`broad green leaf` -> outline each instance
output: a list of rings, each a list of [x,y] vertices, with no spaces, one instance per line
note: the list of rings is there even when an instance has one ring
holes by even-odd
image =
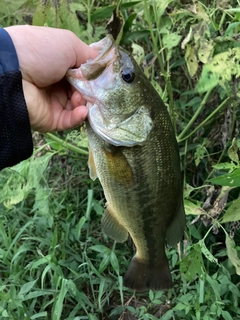
[[[199,107],[202,101],[202,99],[200,97],[196,96],[197,97],[193,97],[189,102],[185,104],[185,106],[189,106],[194,108],[195,107]]]
[[[232,141],[232,143],[228,150],[228,155],[231,160],[237,163],[238,163],[239,159],[238,154],[239,147],[238,146],[238,141],[235,137]]]
[[[36,298],[44,296],[44,297],[49,296],[53,295],[52,294],[52,292],[51,291],[43,290],[38,290],[30,292],[24,297],[23,301],[31,300]]]
[[[116,7],[116,5],[108,5],[110,6],[106,6],[98,8],[92,13],[91,17],[91,21],[94,22],[98,20],[107,19],[111,17],[113,11]]]
[[[8,13],[14,13],[19,9],[20,9],[22,5],[26,2],[28,1],[24,0],[16,0],[12,1],[6,0],[1,0],[0,9],[0,17],[1,15],[1,14],[8,15],[10,14]]]
[[[232,320],[233,319],[229,312],[227,311],[221,310],[221,314],[224,320]]]
[[[79,10],[84,11],[86,10],[83,5],[74,3],[69,4],[68,1],[60,0],[56,1],[52,0],[53,1],[40,1],[37,7],[33,17],[33,25],[42,26],[46,25],[50,27],[54,27],[66,29],[70,30],[83,39],[83,27],[80,25],[76,15],[75,10]]]
[[[171,309],[169,310],[164,314],[161,316],[161,320],[172,320],[174,315],[176,311],[175,311]]]
[[[38,313],[33,315],[32,317],[31,315],[31,320],[38,319],[38,318],[42,319],[47,317],[48,314],[47,311],[42,311],[44,312],[38,312]]]
[[[106,269],[109,264],[110,260],[110,254],[105,254],[99,266],[98,272],[99,271],[101,273]]]
[[[206,147],[204,145],[201,145],[197,146],[197,147],[195,151],[194,156],[196,166],[198,166],[201,160],[207,155],[208,155],[208,151]]]
[[[240,275],[240,260],[238,256],[238,251],[237,251],[235,243],[233,239],[232,240],[226,232],[226,239],[225,241],[227,249],[227,254],[229,259],[234,266],[238,275]]]
[[[81,231],[83,227],[87,220],[85,216],[82,216],[79,221],[75,226],[74,228],[71,228],[71,234],[74,238],[77,242],[81,234]]]
[[[158,15],[159,19],[162,16],[168,6],[173,0],[164,0],[158,1],[159,0],[155,1]]]
[[[235,187],[239,187],[240,185],[240,168],[238,169],[237,169],[231,173],[228,173],[215,178],[209,180],[211,183],[223,186]]]
[[[172,53],[172,48],[176,47],[179,43],[181,39],[181,36],[175,33],[168,33],[170,34],[165,34],[162,39],[163,45],[166,50],[167,48],[167,53],[166,57],[168,61],[171,59]]]
[[[220,301],[221,299],[219,291],[219,288],[218,281],[208,274],[206,272],[206,279],[209,283],[214,292],[215,297],[213,298],[217,301]]]
[[[20,295],[24,295],[28,293],[34,286],[37,281],[37,279],[26,283],[22,286],[20,291],[19,294]]]
[[[233,171],[238,168],[240,167],[232,162],[224,162],[226,163],[221,163],[214,165],[213,166],[214,169],[221,170],[228,170],[229,172],[229,173]]]
[[[233,201],[233,202],[227,210],[223,217],[222,221],[221,222],[223,223],[235,221],[239,221],[240,219],[240,198],[236,199],[238,200]]]
[[[200,41],[207,35],[209,38],[209,25],[208,21],[203,21],[205,20],[201,18],[201,20],[200,22],[195,24],[191,26],[192,30],[192,35],[194,39],[196,45],[199,45]]]
[[[192,192],[196,189],[195,188],[191,186],[192,185],[186,183],[184,190],[184,198],[187,198],[191,193]],[[186,206],[188,204],[187,201],[189,200],[186,200]]]
[[[103,245],[94,245],[88,248],[90,249],[103,254],[110,254],[111,250],[107,247]]]
[[[44,215],[48,213],[49,211],[49,192],[48,188],[43,188],[42,186],[38,186],[36,189],[35,198],[35,202],[32,211],[38,210],[39,214]]]
[[[119,273],[119,264],[118,259],[114,251],[112,251],[110,255],[110,262],[113,268],[118,275]]]
[[[131,33],[127,33],[125,36],[124,34],[121,42],[121,44],[136,42],[140,40],[141,39],[145,39],[147,40],[149,36],[150,32],[151,31],[147,30],[143,29],[143,30],[132,31]]]
[[[187,282],[188,281],[193,281],[202,275],[205,269],[202,256],[202,251],[200,245],[201,244],[196,244],[192,246],[192,250],[184,257],[180,263],[180,268],[181,276],[185,278]]]
[[[208,65],[204,65],[203,68],[202,73],[196,88],[197,88],[198,92],[201,93],[206,92],[212,89],[218,85],[219,84],[219,80],[217,74],[216,74],[209,70],[209,69]]]
[[[177,46],[179,43],[181,39],[181,36],[175,33],[168,33],[170,34],[165,34],[162,39],[163,43],[163,46],[168,49],[171,49]]]
[[[202,73],[199,81],[197,86],[197,90],[201,93],[212,89],[219,84],[223,87],[225,86],[225,83],[232,80],[232,76],[236,76],[237,79],[240,75],[240,48],[234,48],[216,55],[215,55],[210,63],[204,65]]]
[[[79,22],[76,14],[74,8],[72,8],[71,4],[69,5],[68,1],[64,0],[60,0],[60,4],[58,8],[57,9],[56,13],[59,18],[59,23],[58,27],[65,29],[70,30],[75,33],[78,37],[82,38],[81,33],[82,35],[83,28]],[[78,10],[82,10],[82,6],[80,5]]]
[[[199,206],[195,204],[188,200],[184,200],[184,206],[186,215],[202,215],[206,214],[205,210],[204,210]]]
[[[77,10],[81,12],[85,12],[87,11],[87,7],[82,4],[78,2],[79,3],[73,2],[71,4],[70,2],[70,7],[73,12],[75,12]]]
[[[110,18],[114,9],[116,8],[116,5],[109,5],[107,6],[102,7],[99,9],[97,9],[92,13],[91,18],[91,22],[94,22],[98,20],[105,19],[103,20]],[[136,5],[142,1],[130,1],[132,2],[127,2],[122,4],[121,7],[121,9],[125,9],[133,6]]]
[[[60,320],[61,318],[63,308],[64,304],[64,300],[67,292],[68,291],[67,284],[68,280],[66,279],[62,279],[61,283],[61,287],[60,291],[56,300],[56,303],[53,309],[52,314],[52,320]]]
[[[235,29],[235,28],[239,27],[240,22],[232,22],[234,23],[230,23],[227,28],[224,35],[225,37],[228,36],[233,36]]]
[[[30,264],[26,267],[31,270],[34,269],[38,269],[39,267],[40,266],[47,263],[51,260],[51,256],[50,255],[46,255],[48,256],[39,259],[30,263],[28,263]]]
[[[198,64],[197,59],[194,48],[190,45],[186,45],[185,59],[186,61],[188,70],[191,77],[193,77],[196,73],[198,68]]]
[[[151,302],[154,298],[154,294],[152,290],[149,290],[149,298]]]
[[[53,26],[54,25],[54,21],[56,18],[56,14],[54,9],[51,5],[51,3],[52,2],[48,1],[44,3],[43,2],[39,2],[33,17],[33,25],[39,26],[43,26],[47,24],[49,24],[49,26]]]
[[[106,279],[102,278],[101,279],[100,284],[98,288],[98,307],[99,311],[102,311],[102,301],[104,298],[104,296],[106,293],[107,286],[105,285],[107,284]]]
[[[126,20],[124,26],[124,32],[130,31],[128,30],[132,27],[134,19],[136,18],[137,14],[138,13],[132,13],[134,14],[130,14]]]
[[[143,47],[140,46],[134,43],[132,43],[132,54],[134,58],[138,64],[139,65],[141,65],[143,63],[144,59],[145,56]]]
[[[218,261],[207,248],[203,239],[198,242],[201,248],[201,250],[205,257],[211,262],[218,264]]]
[[[47,153],[40,157],[35,158],[33,156],[29,159],[24,161],[13,167],[8,171],[10,174],[8,180],[5,182],[0,194],[0,203],[2,202],[7,207],[11,207],[11,206],[20,202],[25,198],[26,198],[29,193],[33,188],[37,189],[41,180],[50,160],[54,153]]]
[[[213,51],[213,41],[209,41],[203,38],[201,38],[200,41],[200,45],[198,51],[198,57],[201,62],[205,64],[209,61]]]

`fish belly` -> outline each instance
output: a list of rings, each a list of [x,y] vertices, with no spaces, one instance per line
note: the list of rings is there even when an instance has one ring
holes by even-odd
[[[171,276],[164,248],[167,230],[182,205],[181,182],[178,151],[175,142],[171,143],[171,139],[174,139],[170,132],[169,139],[158,139],[155,132],[151,133],[145,145],[130,147],[115,147],[103,141],[100,137],[96,135],[88,124],[87,128],[89,139],[89,146],[93,158],[96,174],[102,185],[106,199],[106,209],[102,221],[103,231],[115,240],[120,242],[125,241],[129,233],[136,248],[136,253],[131,262],[124,278],[124,284],[128,287],[138,291],[149,289],[166,289],[172,286]]]

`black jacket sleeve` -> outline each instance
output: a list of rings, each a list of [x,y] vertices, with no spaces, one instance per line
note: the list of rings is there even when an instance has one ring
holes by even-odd
[[[22,76],[19,67],[17,55],[12,40],[6,31],[0,28],[0,170],[6,167],[14,165],[31,156],[33,149],[32,137],[28,113],[22,87]]]

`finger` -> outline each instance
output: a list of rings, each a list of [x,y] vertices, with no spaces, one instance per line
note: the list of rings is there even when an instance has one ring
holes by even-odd
[[[78,67],[83,63],[84,63],[89,59],[95,59],[99,54],[99,52],[95,49],[89,46],[78,38],[77,37],[76,35],[73,35],[74,39],[73,46],[72,48],[75,52],[76,58],[74,67]]]
[[[59,116],[56,128],[55,129],[55,130],[60,131],[69,129],[77,126],[82,124],[86,118],[87,116],[88,111],[86,107],[84,106],[79,106],[72,110],[63,110]]]
[[[86,101],[85,100],[82,96],[78,91],[74,91],[71,97],[71,102],[74,108],[81,105],[85,105]]]

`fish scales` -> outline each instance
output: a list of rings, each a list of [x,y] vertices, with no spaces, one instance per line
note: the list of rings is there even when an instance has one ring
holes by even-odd
[[[139,291],[150,289],[166,289],[172,286],[171,276],[164,248],[166,241],[172,246],[180,240],[184,230],[185,222],[182,195],[182,181],[178,148],[168,112],[158,94],[130,56],[124,50],[119,60],[118,52],[123,50],[115,45],[112,39],[108,37],[102,40],[104,50],[113,50],[118,58],[112,62],[112,56],[105,65],[105,70],[110,68],[110,72],[115,73],[115,78],[111,75],[110,84],[104,77],[100,83],[101,74],[97,76],[97,80],[92,76],[88,78],[81,75],[74,78],[74,70],[70,71],[68,79],[83,95],[88,102],[89,113],[87,125],[90,152],[89,165],[92,179],[98,177],[102,185],[106,200],[106,209],[102,221],[103,231],[117,241],[124,242],[130,234],[136,248],[136,252],[124,277],[124,284],[130,288]],[[129,94],[129,86],[121,83],[119,72],[123,72],[123,68],[134,68],[134,72],[138,74],[134,89],[131,93],[134,98],[130,107],[126,106],[130,99],[119,100],[119,95]],[[87,92],[89,87],[94,87],[95,91]],[[93,61],[95,70],[99,60]],[[108,97],[107,92],[115,92]],[[100,51],[100,57],[105,54]],[[96,46],[101,47],[99,42]],[[107,40],[109,47],[105,44]],[[91,112],[95,108],[95,113]]]

